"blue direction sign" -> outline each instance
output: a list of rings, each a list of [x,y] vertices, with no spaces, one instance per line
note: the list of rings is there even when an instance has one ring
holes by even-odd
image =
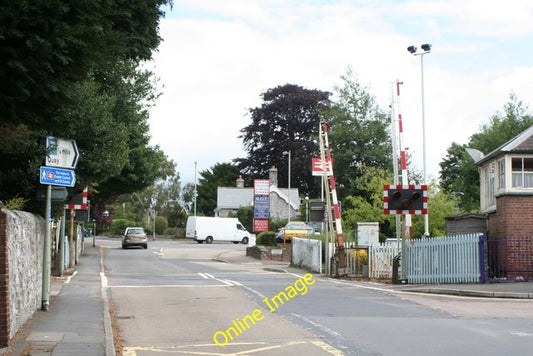
[[[54,185],[61,186],[74,187],[76,181],[75,174],[74,170],[56,168],[52,167],[48,167],[40,166],[40,183],[43,184]]]

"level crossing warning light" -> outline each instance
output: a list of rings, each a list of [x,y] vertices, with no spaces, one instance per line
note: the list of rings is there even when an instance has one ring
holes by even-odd
[[[427,214],[428,207],[427,206],[427,185],[384,185],[384,214]]]

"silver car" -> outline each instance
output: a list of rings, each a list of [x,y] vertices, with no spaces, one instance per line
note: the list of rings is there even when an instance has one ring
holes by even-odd
[[[124,235],[122,239],[122,248],[124,249],[130,246],[140,246],[147,250],[147,235],[142,227],[127,227],[125,230]]]

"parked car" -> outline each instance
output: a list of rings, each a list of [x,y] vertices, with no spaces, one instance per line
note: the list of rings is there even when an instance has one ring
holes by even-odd
[[[281,234],[282,240],[286,241],[290,241],[293,237],[304,238],[314,234],[314,229],[306,224],[305,222],[293,221],[294,222],[289,222],[286,226],[281,229]]]
[[[283,231],[284,230],[280,229],[276,232],[276,242],[283,242]]]
[[[147,241],[148,241],[146,233],[142,227],[126,227],[122,240],[122,248],[124,249],[130,246],[140,246],[147,250]]]

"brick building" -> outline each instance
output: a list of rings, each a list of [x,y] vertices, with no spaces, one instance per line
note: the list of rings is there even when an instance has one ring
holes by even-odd
[[[533,279],[533,126],[476,162],[480,172],[480,212],[487,215],[488,222],[488,251],[489,273],[492,278],[511,279]]]

